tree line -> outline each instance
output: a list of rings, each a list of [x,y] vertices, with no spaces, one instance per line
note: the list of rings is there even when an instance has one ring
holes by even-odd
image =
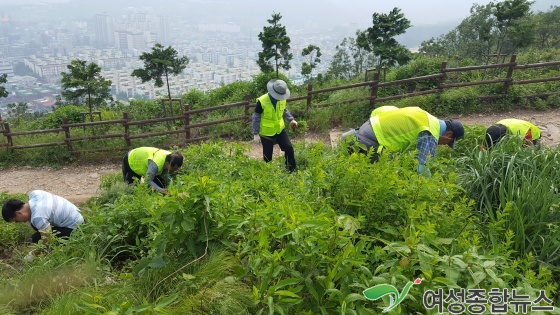
[[[322,82],[337,79],[351,79],[371,68],[379,70],[384,69],[398,68],[421,56],[432,58],[455,60],[473,64],[488,63],[503,56],[533,49],[543,50],[560,48],[560,7],[554,6],[547,11],[534,13],[529,10],[534,1],[522,0],[507,0],[483,5],[473,4],[469,15],[454,29],[447,33],[423,42],[415,54],[397,41],[397,37],[405,33],[412,25],[399,8],[394,8],[388,13],[372,13],[372,25],[364,30],[356,30],[355,37],[345,37],[337,48],[327,72],[313,77],[313,71],[321,61],[321,48],[314,44],[310,44],[302,50],[301,55],[307,59],[302,65],[301,73],[309,83],[315,80]],[[90,119],[93,120],[92,112],[95,108],[114,101],[110,92],[111,81],[101,77],[101,69],[96,63],[75,59],[67,67],[69,71],[61,73],[62,96],[64,100],[57,101],[57,106],[68,104],[78,105],[86,103],[89,109]],[[293,56],[286,28],[281,22],[282,16],[274,11],[268,23],[258,35],[263,50],[258,53],[257,65],[263,73],[274,73],[278,78],[280,70],[290,70]],[[153,80],[156,87],[167,86],[167,99],[172,100],[168,76],[180,74],[190,62],[188,56],[180,56],[172,46],[165,47],[157,42],[149,52],[145,52],[139,57],[144,63],[144,67],[132,71],[131,76],[139,78],[144,83]],[[21,104],[10,104],[9,109],[15,114],[26,111],[26,103]],[[6,74],[0,77],[0,98],[9,96],[2,84],[7,82]]]
[[[423,42],[418,52],[429,57],[451,57],[457,59],[467,59],[472,60],[476,63],[487,63],[504,55],[509,55],[531,50],[543,50],[560,48],[560,7],[554,5],[546,12],[540,12],[534,13],[529,10],[534,1],[520,0],[509,0],[504,2],[490,3],[484,5],[474,4],[470,11],[470,16],[465,19],[454,29],[447,33]]]

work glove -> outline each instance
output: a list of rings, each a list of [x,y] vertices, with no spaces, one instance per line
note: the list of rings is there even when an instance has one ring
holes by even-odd
[[[257,134],[255,134],[253,140],[254,143],[260,143],[261,141],[260,136]]]
[[[344,139],[349,136],[351,135],[355,135],[356,133],[356,129],[352,129],[348,131],[341,134],[341,138]]]
[[[298,124],[296,120],[295,119],[290,122],[290,123],[293,128],[298,129]]]
[[[423,176],[427,178],[430,178],[432,176],[429,168],[425,168],[424,165],[418,165],[417,172]]]
[[[24,257],[24,261],[28,262],[32,262],[34,259],[34,251],[32,250]]]

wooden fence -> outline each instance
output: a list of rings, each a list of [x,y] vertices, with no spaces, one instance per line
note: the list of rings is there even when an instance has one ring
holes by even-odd
[[[60,128],[55,129],[12,132],[9,123],[0,120],[0,132],[5,139],[0,145],[10,151],[23,149],[52,146],[59,146],[64,147],[72,154],[121,150],[130,150],[132,139],[150,138],[158,136],[173,135],[185,135],[182,144],[186,145],[190,143],[208,139],[208,136],[193,136],[191,129],[237,121],[244,121],[250,124],[251,114],[250,109],[256,105],[247,95],[244,101],[228,104],[198,109],[190,109],[190,105],[184,105],[184,110],[181,115],[137,121],[132,121],[127,113],[123,113],[122,119],[68,124],[66,118]],[[440,73],[387,82],[379,82],[379,72],[375,72],[373,80],[359,83],[322,89],[314,90],[312,85],[308,83],[306,95],[289,98],[287,102],[306,101],[305,112],[313,109],[337,105],[368,101],[372,109],[378,104],[387,101],[436,93],[441,93],[445,90],[476,85],[502,84],[501,93],[497,94],[480,96],[481,99],[501,98],[507,95],[508,89],[513,85],[560,81],[560,76],[522,80],[513,80],[513,71],[544,67],[553,67],[560,66],[560,61],[520,65],[516,64],[516,58],[514,54],[508,63],[452,68],[447,68],[447,62],[442,62]],[[489,80],[484,80],[469,82],[445,82],[449,77],[448,73],[478,70],[499,69],[507,69],[505,77]],[[370,96],[334,102],[318,103],[313,103],[313,96],[330,92],[356,88],[370,87]],[[222,110],[227,108],[244,108],[243,115],[206,122],[191,123],[192,115]],[[92,141],[111,138],[123,138],[123,148],[79,150],[74,149],[73,143],[81,141]],[[379,88],[402,85],[413,86],[417,83],[429,80],[438,84],[434,88],[418,91],[409,88],[407,92],[402,94],[379,97]],[[73,128],[89,128],[103,125],[122,125],[123,133],[72,137]],[[46,134],[48,133],[64,133],[64,140],[57,142],[16,145],[14,138],[36,134]],[[183,127],[170,130],[130,135],[130,126],[142,126],[171,121],[183,121]],[[525,97],[547,97],[560,92],[556,91],[549,92]]]

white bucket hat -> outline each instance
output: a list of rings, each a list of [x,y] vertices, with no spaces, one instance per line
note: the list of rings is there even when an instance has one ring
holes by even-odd
[[[267,90],[268,92],[274,99],[279,100],[285,100],[289,98],[290,96],[290,92],[288,88],[286,83],[282,80],[278,79],[271,79],[267,84]]]

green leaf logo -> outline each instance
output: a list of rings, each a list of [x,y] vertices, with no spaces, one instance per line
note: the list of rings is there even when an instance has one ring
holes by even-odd
[[[376,300],[388,294],[390,298],[390,304],[387,308],[382,311],[385,313],[397,306],[405,298],[409,291],[412,285],[421,283],[424,280],[418,277],[414,282],[410,281],[406,284],[401,293],[393,286],[388,284],[380,284],[367,289],[363,291],[363,295],[370,300]]]

